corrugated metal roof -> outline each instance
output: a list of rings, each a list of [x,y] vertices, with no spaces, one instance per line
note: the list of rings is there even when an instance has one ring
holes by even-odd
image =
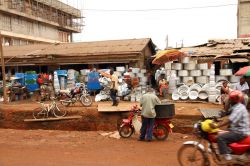
[[[250,39],[228,39],[222,40],[212,39],[214,40],[209,40],[208,43],[206,43],[202,45],[190,47],[181,48],[180,50],[191,55],[192,56],[211,56],[226,55],[230,55],[234,54],[238,52],[243,52],[245,51],[250,53],[249,51],[250,49]]]
[[[145,47],[149,44],[152,45],[151,50],[154,55],[155,52],[154,47],[155,47],[150,38],[144,38],[142,39],[138,39],[116,40],[101,41],[89,42],[67,43],[49,44],[35,45],[13,46],[7,46],[3,48],[4,53],[4,57],[9,58],[14,57],[21,58],[29,56],[31,57],[52,55],[54,56],[58,55],[59,56],[71,56],[104,55],[125,54],[142,52]]]

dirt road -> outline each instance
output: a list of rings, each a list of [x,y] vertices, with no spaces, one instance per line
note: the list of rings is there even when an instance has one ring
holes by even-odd
[[[170,134],[167,141],[139,142],[136,135],[129,139],[118,139],[105,137],[94,131],[88,132],[45,130],[24,130],[0,129],[0,166],[174,166],[178,165],[176,153],[182,142],[192,138],[191,137],[185,138],[186,135],[176,133]]]

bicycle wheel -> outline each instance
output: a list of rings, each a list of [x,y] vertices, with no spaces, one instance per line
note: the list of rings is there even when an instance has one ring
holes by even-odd
[[[181,166],[209,166],[210,164],[209,159],[206,157],[204,152],[198,147],[194,145],[183,145],[178,151],[178,161]]]
[[[37,109],[33,110],[33,115],[34,119],[42,119],[46,117],[47,115],[47,111],[42,109],[43,108],[35,108]]]
[[[62,117],[66,115],[67,111],[65,108],[61,109],[63,108],[59,109],[59,108],[56,104],[55,106],[52,111],[53,111],[54,116],[57,117]]]
[[[92,100],[91,96],[84,96],[82,95],[80,99],[80,100],[82,104],[82,105],[86,106],[90,106],[92,104]]]

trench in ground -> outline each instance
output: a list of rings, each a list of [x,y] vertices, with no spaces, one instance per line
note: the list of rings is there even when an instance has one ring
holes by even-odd
[[[96,106],[88,107],[68,107],[68,112],[67,116],[79,115],[83,117],[79,119],[65,120],[52,121],[36,122],[24,122],[24,119],[33,119],[32,113],[34,109],[26,108],[18,108],[18,104],[16,107],[4,108],[5,109],[0,108],[0,128],[22,129],[27,130],[39,129],[54,130],[61,130],[74,131],[72,130],[81,131],[112,131],[117,130],[117,123],[120,119],[128,117],[129,112],[116,112],[102,113],[98,112]],[[200,117],[196,115],[177,115],[171,120],[174,125],[173,132],[184,133],[191,133],[193,124],[198,121]]]

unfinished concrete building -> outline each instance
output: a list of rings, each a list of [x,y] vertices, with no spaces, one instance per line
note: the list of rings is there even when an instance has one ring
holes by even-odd
[[[82,19],[80,10],[72,7],[57,0],[0,0],[0,31],[2,35],[3,39],[3,45],[7,46],[10,45],[24,45],[28,44],[49,43],[53,43],[72,42],[72,34],[81,32],[82,23]]]
[[[237,23],[238,21],[237,34],[238,38],[250,38],[250,0],[238,0],[238,14]]]

